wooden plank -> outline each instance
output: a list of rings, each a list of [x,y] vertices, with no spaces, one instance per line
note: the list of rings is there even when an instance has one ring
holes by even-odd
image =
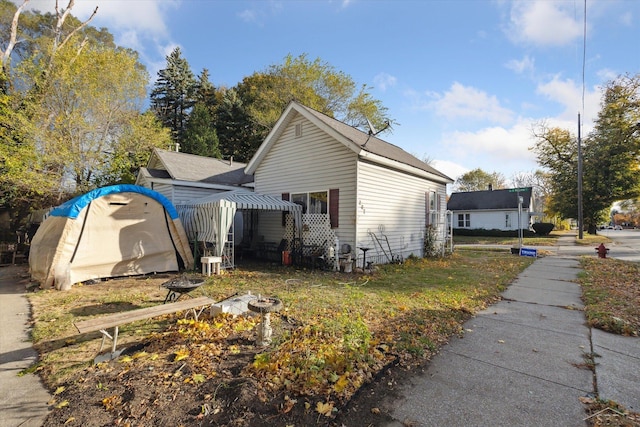
[[[190,309],[215,303],[214,299],[205,296],[201,297],[188,299],[172,303],[165,304],[107,315],[75,323],[73,324],[81,334],[110,328],[124,324],[172,313]]]

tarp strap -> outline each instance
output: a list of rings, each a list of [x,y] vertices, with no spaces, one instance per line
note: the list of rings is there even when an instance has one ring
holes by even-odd
[[[69,264],[72,264],[76,255],[78,249],[81,241],[87,220],[89,216],[89,212],[91,207],[92,202],[89,202],[86,209],[85,214],[80,232],[80,233],[76,242],[73,253],[70,259]]]

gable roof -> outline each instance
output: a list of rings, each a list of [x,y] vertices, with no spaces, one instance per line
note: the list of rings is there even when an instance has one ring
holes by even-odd
[[[395,166],[401,169],[419,171],[438,181],[445,183],[453,183],[451,178],[410,154],[399,147],[326,115],[296,102],[292,100],[248,164],[246,173],[254,173],[260,163],[286,127],[296,114],[300,114],[362,157],[376,163],[382,163]]]
[[[525,187],[518,189],[484,190],[482,191],[464,192],[452,193],[447,204],[447,209],[453,211],[480,210],[505,210],[518,209],[518,195],[523,196],[522,209],[529,209],[532,195],[532,187]],[[524,190],[519,192],[514,190]]]
[[[150,177],[170,179],[182,181],[229,185],[239,186],[253,182],[253,176],[245,174],[246,164],[232,161],[154,148],[146,170]]]

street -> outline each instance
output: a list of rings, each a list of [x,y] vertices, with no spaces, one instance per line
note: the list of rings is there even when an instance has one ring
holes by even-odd
[[[598,234],[610,238],[613,242],[606,246],[610,248],[608,256],[617,259],[628,261],[640,262],[640,230],[636,229],[628,229],[618,230],[606,229],[604,230],[598,230]]]

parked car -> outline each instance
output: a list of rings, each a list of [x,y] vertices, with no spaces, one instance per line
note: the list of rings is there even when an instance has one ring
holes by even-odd
[[[617,225],[613,228],[616,230],[622,230],[622,226],[618,225]]]

